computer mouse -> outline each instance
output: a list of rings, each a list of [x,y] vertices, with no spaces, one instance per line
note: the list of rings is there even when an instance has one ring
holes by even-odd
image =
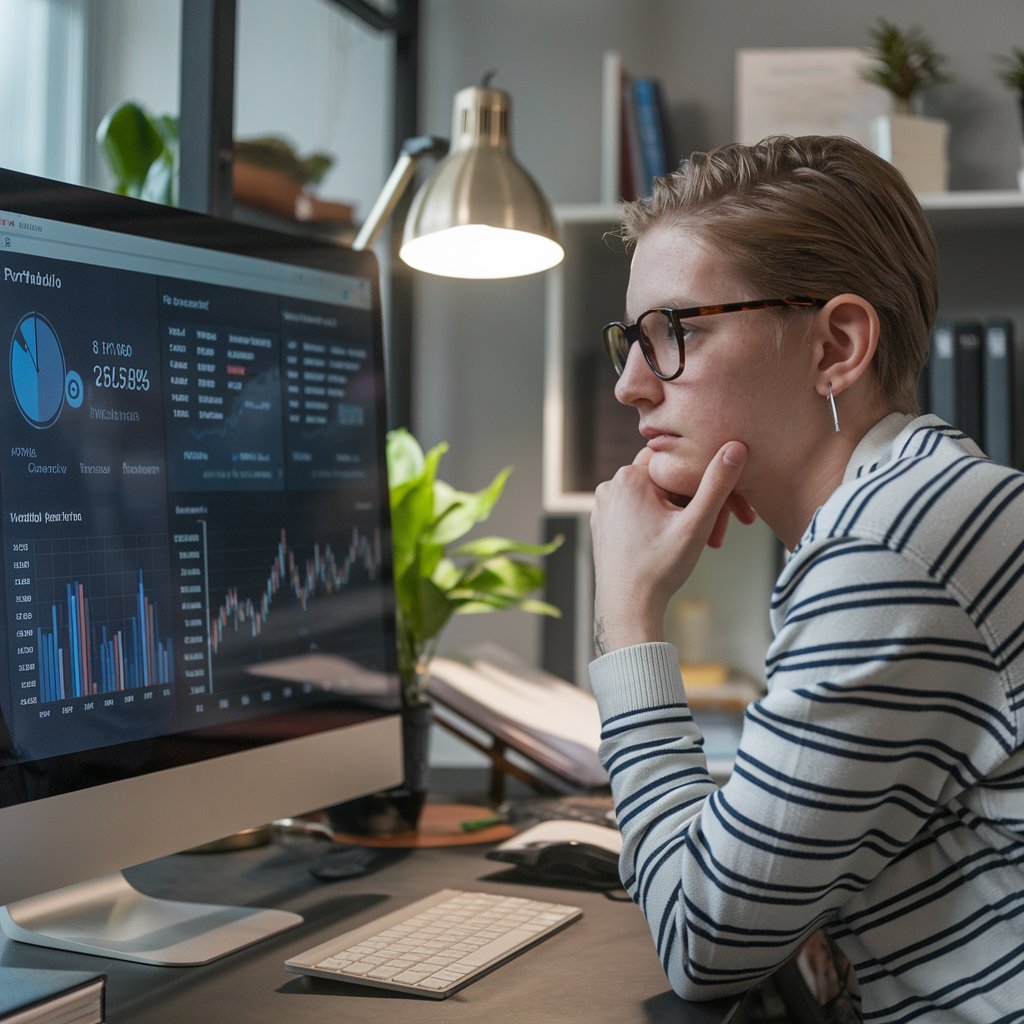
[[[616,853],[600,845],[578,840],[556,840],[525,845],[514,848],[496,849],[486,854],[489,858],[513,864],[517,874],[522,880],[550,886],[604,890],[621,887]]]

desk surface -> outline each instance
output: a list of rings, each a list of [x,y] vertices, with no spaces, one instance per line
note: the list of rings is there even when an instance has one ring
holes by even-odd
[[[97,970],[108,973],[107,1021],[117,1024],[179,1024],[183,1021],[295,1024],[345,1020],[345,1024],[472,1021],[587,1022],[672,1022],[676,1024],[725,1024],[734,1009],[731,1001],[697,1004],[683,1002],[671,992],[658,963],[645,922],[631,902],[616,902],[596,893],[520,885],[501,880],[502,866],[485,858],[486,847],[416,850],[372,875],[342,881],[320,882],[309,871],[330,849],[325,843],[310,839],[291,840],[259,849],[221,854],[180,854],[126,871],[137,888],[164,897],[277,907],[301,913],[305,924],[201,968],[166,968],[137,965],[29,946],[0,937],[0,964]],[[584,918],[446,1000],[437,1001],[296,976],[282,967],[286,957],[445,886],[513,893],[580,905]]]

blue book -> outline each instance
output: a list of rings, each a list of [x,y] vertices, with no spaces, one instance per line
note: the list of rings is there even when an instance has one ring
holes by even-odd
[[[5,1024],[44,1024],[49,1021],[73,1021],[77,1024],[101,1024],[105,1016],[105,992],[106,976],[98,973],[68,970],[38,969],[4,966],[0,970],[0,1023]]]
[[[637,129],[643,176],[640,191],[643,195],[649,195],[654,178],[664,175],[668,169],[667,146],[665,132],[664,106],[659,83],[651,78],[636,78],[633,83]]]

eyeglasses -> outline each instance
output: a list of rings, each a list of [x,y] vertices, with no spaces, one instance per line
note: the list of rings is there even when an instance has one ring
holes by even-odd
[[[607,324],[602,331],[604,346],[617,376],[621,376],[625,368],[631,344],[639,341],[645,360],[655,375],[665,381],[675,380],[683,371],[685,360],[684,343],[685,329],[681,320],[733,312],[756,310],[775,307],[820,308],[825,305],[825,300],[803,296],[790,296],[782,299],[761,299],[680,309],[658,308],[647,310],[630,326],[617,321]]]

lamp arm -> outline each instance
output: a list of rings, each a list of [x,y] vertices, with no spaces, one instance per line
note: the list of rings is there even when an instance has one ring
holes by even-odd
[[[354,250],[363,250],[372,247],[386,223],[393,213],[409,184],[420,161],[429,156],[442,157],[448,153],[449,143],[444,139],[428,136],[416,136],[404,141],[397,161],[352,244]]]

